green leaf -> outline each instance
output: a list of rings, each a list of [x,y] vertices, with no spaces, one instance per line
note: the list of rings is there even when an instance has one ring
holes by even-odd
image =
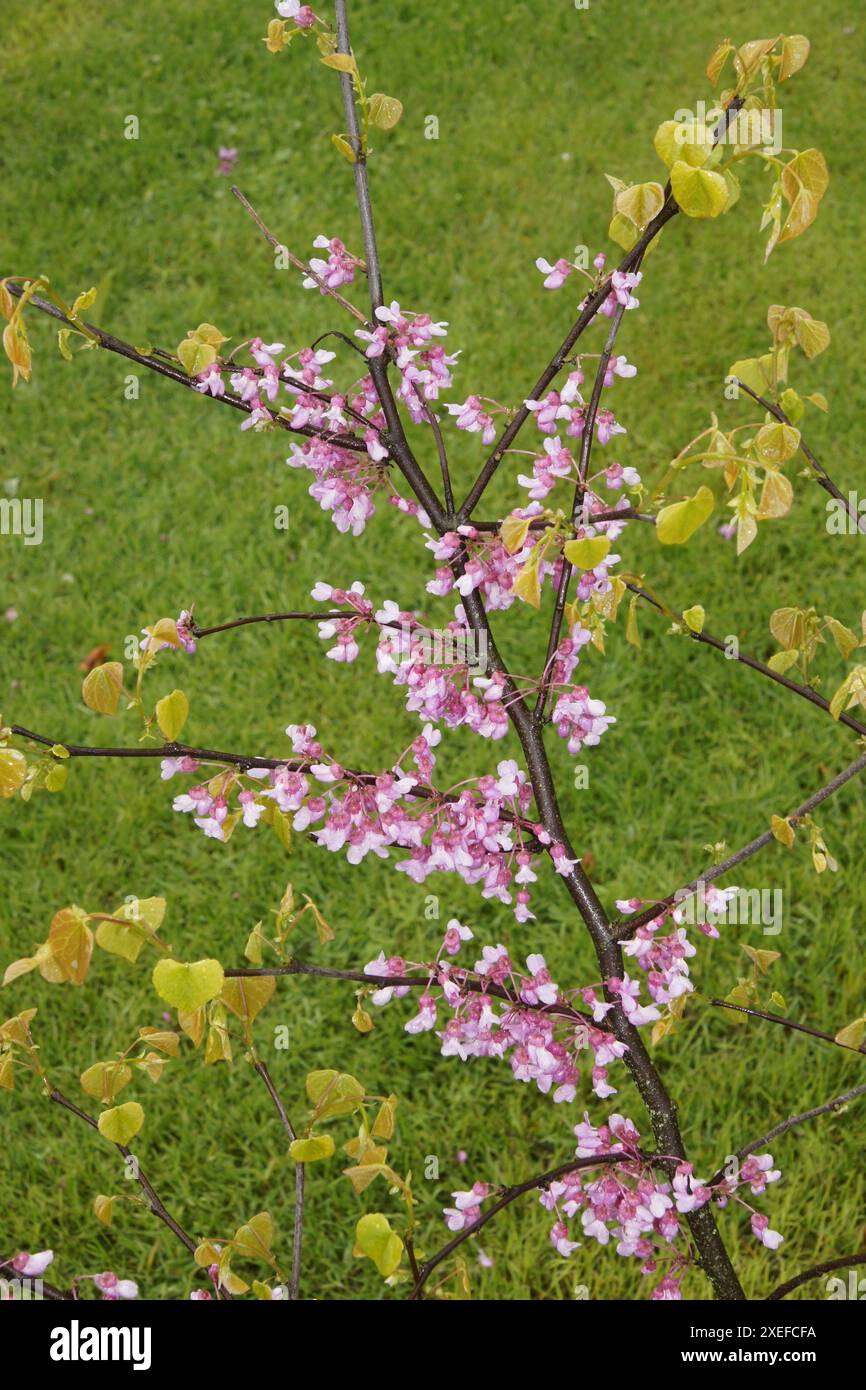
[[[703,629],[705,618],[705,609],[700,605],[696,605],[683,612],[682,616],[690,630],[696,633],[700,634]]]
[[[403,105],[398,99],[381,93],[376,93],[371,96],[369,103],[369,120],[372,125],[383,130],[390,130],[398,124],[403,114]]]
[[[82,685],[82,695],[84,702],[89,708],[102,715],[113,715],[117,711],[123,689],[123,665],[119,662],[113,661],[95,667],[85,678]]]
[[[403,1242],[391,1228],[387,1218],[382,1213],[370,1213],[360,1218],[356,1226],[356,1247],[355,1252],[365,1256],[373,1261],[383,1278],[388,1278],[398,1269],[403,1253]]]
[[[331,1135],[325,1134],[303,1139],[297,1139],[289,1145],[289,1155],[295,1163],[304,1163],[326,1159],[332,1156],[335,1148],[334,1141]]]
[[[98,1131],[104,1138],[116,1144],[125,1145],[140,1131],[144,1122],[144,1111],[139,1103],[131,1101],[117,1107],[103,1111],[98,1118]]]
[[[225,983],[222,965],[216,959],[206,959],[190,964],[185,964],[174,960],[162,959],[155,965],[153,973],[153,984],[159,996],[169,1004],[185,1013],[192,1013],[221,992]]]
[[[835,1035],[835,1041],[841,1045],[856,1049],[860,1048],[866,1035],[866,1019],[860,1017],[838,1031]]]
[[[155,711],[158,725],[164,737],[170,742],[174,742],[179,736],[186,722],[189,712],[189,702],[186,696],[182,691],[176,689],[157,702]]]
[[[729,188],[723,176],[715,172],[702,168],[694,168],[679,158],[671,170],[671,184],[674,195],[681,211],[690,217],[698,219],[711,219],[720,215],[726,208],[729,198]]]
[[[800,432],[792,426],[778,422],[763,425],[755,437],[754,446],[761,462],[777,467],[784,463],[796,453],[800,444]]]
[[[333,145],[341,155],[351,163],[355,164],[356,158],[353,147],[342,135],[332,134],[331,139]]]
[[[616,194],[614,202],[616,212],[626,217],[642,231],[661,209],[664,203],[664,191],[660,183],[650,182],[631,186]]]
[[[588,571],[593,569],[602,562],[610,550],[611,542],[606,536],[587,537],[570,541],[565,544],[564,551],[566,559],[578,569]]]
[[[212,343],[201,341],[195,338],[188,337],[179,344],[177,350],[177,355],[187,373],[191,376],[197,376],[215,362],[217,354],[216,349]]]
[[[117,1095],[132,1080],[132,1071],[129,1066],[118,1061],[106,1063],[99,1062],[86,1069],[79,1079],[82,1089],[89,1095],[108,1105],[112,1103]]]
[[[26,779],[27,769],[27,762],[25,757],[19,750],[11,748],[0,748],[0,799],[8,799],[14,796],[20,789]]]
[[[667,545],[685,543],[690,537],[711,515],[714,505],[714,496],[710,488],[702,486],[694,496],[683,501],[671,504],[661,509],[657,517],[656,533],[660,542]]]
[[[306,1091],[309,1098],[316,1108],[317,1118],[326,1118],[353,1113],[363,1101],[365,1096],[364,1086],[351,1075],[331,1069],[309,1072],[306,1081]]]

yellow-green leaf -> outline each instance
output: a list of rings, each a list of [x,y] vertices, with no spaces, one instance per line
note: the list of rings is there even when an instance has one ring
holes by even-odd
[[[389,130],[395,127],[401,119],[403,112],[403,106],[399,99],[380,93],[375,93],[369,99],[369,119],[371,124],[380,129]]]
[[[139,1103],[131,1101],[114,1108],[103,1111],[98,1118],[98,1130],[103,1137],[111,1142],[125,1146],[141,1129],[144,1122],[144,1111]]]
[[[163,959],[156,963],[153,973],[153,983],[158,995],[172,1006],[186,1013],[194,1012],[220,993],[225,982],[222,965],[216,959],[204,959],[194,963],[186,964],[173,960]]]
[[[0,748],[0,799],[8,799],[14,796],[20,789],[26,779],[27,769],[27,761],[25,757],[19,750],[11,748]]]
[[[778,467],[789,459],[797,452],[800,442],[800,432],[792,426],[776,421],[763,425],[755,437],[754,445],[761,462]]]
[[[382,1213],[370,1213],[360,1218],[356,1226],[356,1252],[371,1259],[383,1278],[388,1278],[395,1272],[401,1261],[403,1250],[403,1242],[391,1228],[387,1218]]]
[[[82,685],[82,695],[84,702],[89,708],[102,715],[112,715],[116,713],[123,690],[123,668],[120,662],[112,661],[95,667],[85,678]]]
[[[190,376],[198,375],[215,362],[217,355],[216,348],[212,343],[200,341],[196,338],[188,337],[179,344],[177,350],[177,355],[183,367]]]
[[[781,84],[804,66],[809,56],[810,50],[810,41],[805,35],[796,34],[787,36],[783,39],[781,61],[778,72],[778,79]]]
[[[158,725],[164,737],[170,742],[174,742],[179,736],[186,722],[189,712],[189,702],[186,696],[182,691],[175,689],[171,694],[159,700],[156,705],[156,716]]]
[[[703,629],[705,618],[705,611],[702,605],[695,605],[682,613],[684,621],[691,631],[700,634]]]
[[[276,981],[273,976],[250,976],[248,977],[232,977],[225,979],[220,997],[221,1001],[241,1020],[251,1023],[270,1000],[275,991]]]
[[[318,1118],[326,1118],[353,1113],[363,1101],[365,1094],[364,1088],[358,1080],[349,1074],[330,1069],[312,1071],[306,1078],[306,1091],[310,1101],[315,1105]]]
[[[585,571],[591,570],[601,563],[609,552],[611,543],[607,537],[597,536],[578,539],[567,542],[564,547],[564,553],[567,560],[578,569]]]
[[[88,925],[87,914],[75,906],[58,912],[53,919],[49,931],[47,945],[63,980],[79,985],[83,984],[87,974],[93,949],[93,934]]]
[[[860,1048],[866,1035],[866,1019],[860,1017],[838,1031],[835,1035],[835,1041],[844,1046],[856,1049]]]
[[[117,1095],[129,1084],[132,1078],[132,1069],[127,1065],[118,1061],[105,1063],[97,1062],[83,1072],[80,1077],[81,1088],[89,1095],[107,1105],[112,1104]]]
[[[614,203],[617,212],[625,216],[642,231],[661,209],[664,203],[664,192],[660,183],[649,182],[634,185],[623,190],[616,195]]]
[[[656,533],[661,544],[683,544],[711,515],[714,505],[714,496],[710,488],[702,485],[693,497],[669,505],[661,509],[657,516]]]
[[[113,1196],[108,1196],[100,1194],[94,1198],[93,1207],[95,1216],[100,1223],[107,1227],[111,1226],[113,1214],[113,1206],[117,1198]]]
[[[514,554],[521,549],[525,542],[530,526],[530,519],[511,515],[504,519],[500,528],[500,534],[504,545],[509,554]]]
[[[304,1163],[326,1159],[332,1156],[335,1148],[334,1141],[331,1135],[325,1134],[303,1139],[298,1139],[292,1142],[289,1147],[289,1155],[295,1163]]]
[[[682,159],[678,159],[671,168],[671,184],[674,195],[681,211],[690,217],[698,219],[709,219],[717,217],[724,211],[729,199],[729,188],[723,176],[710,170],[693,167]]]

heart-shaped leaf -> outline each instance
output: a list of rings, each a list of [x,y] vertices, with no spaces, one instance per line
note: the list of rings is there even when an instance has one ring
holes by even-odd
[[[144,1122],[144,1111],[139,1103],[130,1101],[112,1109],[105,1110],[98,1116],[98,1132],[106,1139],[116,1144],[125,1145],[140,1131]]]
[[[370,1213],[360,1218],[356,1226],[356,1246],[355,1253],[359,1253],[371,1259],[383,1277],[387,1278],[394,1273],[399,1266],[403,1251],[403,1242],[391,1228],[387,1219],[382,1213]]]
[[[174,960],[162,959],[155,965],[153,973],[153,984],[160,998],[184,1013],[192,1013],[214,998],[221,992],[224,982],[223,968],[216,959],[206,959],[190,964],[185,964]]]

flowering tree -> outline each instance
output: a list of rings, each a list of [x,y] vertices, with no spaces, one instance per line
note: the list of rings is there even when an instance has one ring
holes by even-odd
[[[827,326],[800,307],[770,306],[767,352],[732,365],[724,396],[747,407],[745,421],[712,420],[654,480],[597,455],[626,430],[610,405],[637,370],[616,347],[625,317],[637,309],[645,261],[670,221],[724,217],[740,199],[740,166],[756,158],[772,178],[762,217],[767,255],[809,228],[829,181],[821,152],[782,147],[777,89],[805,65],[810,44],[800,34],[718,45],[706,72],[719,97],[660,125],[653,141],[667,180],[628,184],[615,177],[609,237],[625,254],[613,270],[604,252],[536,261],[546,290],[582,290],[574,323],[520,403],[455,390],[458,354],[445,347],[448,324],[385,298],[367,174],[374,143],[401,119],[399,100],[368,88],[349,38],[346,0],[335,0],[335,23],[295,0],[281,0],[266,32],[269,53],[304,46],[338,76],[345,118],[332,143],[354,181],[362,234],[359,254],[337,237],[318,236],[308,261],[282,243],[238,189],[232,190],[284,265],[348,320],[293,348],[257,337],[235,346],[210,322],[190,331],[173,352],[133,346],[86,322],[93,290],[66,304],[43,277],[10,276],[2,282],[3,340],[15,381],[31,377],[25,309],[57,319],[60,352],[102,348],[241,413],[241,430],[288,433],[289,465],[313,474],[308,491],[343,534],[360,535],[382,501],[402,512],[432,556],[428,597],[367,595],[363,582],[313,582],[311,610],[248,615],[203,627],[191,607],[149,623],[129,660],[98,663],[83,680],[84,703],[99,716],[127,715],[140,737],[121,746],[78,745],[16,724],[0,729],[0,796],[61,792],[72,760],[110,757],[159,761],[163,780],[181,782],[172,806],[215,842],[268,826],[288,849],[293,830],[354,865],[372,853],[422,885],[431,873],[455,873],[526,928],[533,948],[516,961],[501,943],[472,946],[473,930],[454,917],[419,962],[385,954],[338,969],[294,958],[294,934],[312,926],[323,946],[333,935],[314,901],[286,890],[269,929],[257,924],[243,948],[244,965],[180,959],[160,934],[167,903],[159,897],[59,908],[42,943],[5,969],[6,986],[35,969],[50,983],[84,985],[95,946],[134,965],[153,959],[153,987],[166,1008],[160,1028],[142,1026],[110,1060],[96,1060],[81,1076],[82,1091],[101,1106],[97,1119],[55,1086],[32,1009],[24,1007],[0,1027],[0,1086],[31,1073],[50,1100],[116,1146],[143,1202],[185,1246],[200,1277],[192,1298],[301,1297],[305,1165],[332,1161],[337,1130],[360,1207],[354,1253],[372,1261],[388,1285],[411,1298],[460,1296],[469,1289],[462,1245],[519,1198],[534,1192],[550,1215],[550,1240],[564,1259],[583,1241],[610,1245],[650,1281],[652,1299],[677,1299],[690,1266],[725,1300],[745,1297],[729,1247],[737,1232],[727,1208],[746,1213],[755,1238],[772,1251],[781,1244],[763,1197],[780,1176],[766,1143],[866,1092],[866,1084],[775,1123],[704,1178],[696,1177],[651,1047],[678,1030],[695,992],[691,971],[700,936],[714,937],[739,889],[715,884],[775,839],[790,849],[806,836],[817,872],[836,868],[812,812],[866,766],[866,753],[732,855],[720,850],[709,867],[661,900],[601,902],[559,811],[557,781],[575,774],[567,758],[595,748],[616,719],[574,676],[588,646],[600,651],[624,604],[626,641],[639,648],[638,612],[656,612],[690,641],[716,650],[805,699],[862,737],[866,724],[849,711],[866,703],[866,667],[853,660],[866,635],[811,609],[779,608],[769,621],[780,650],[767,664],[707,632],[701,606],[679,612],[627,564],[631,527],[652,527],[661,545],[684,545],[716,512],[725,491],[738,554],[792,507],[795,487],[784,469],[799,458],[836,508],[839,525],[860,527],[859,516],[805,441],[800,424],[826,400],[788,382],[830,343]],[[373,1095],[339,1065],[307,1075],[308,1118],[294,1124],[270,1074],[253,1026],[284,976],[333,977],[355,986],[355,1027],[370,1031],[373,1010],[404,999],[409,1034],[436,1033],[444,1059],[496,1058],[558,1105],[582,1111],[557,1165],[506,1188],[487,1173],[454,1197],[439,1238],[395,1150],[397,1094]],[[386,768],[349,769],[308,723],[288,726],[291,755],[203,749],[180,741],[191,703],[179,687],[151,697],[154,680],[211,638],[248,624],[314,622],[334,663],[353,664],[364,641],[374,642],[377,670],[397,687],[422,731]],[[233,1234],[184,1231],[130,1149],[146,1121],[141,1102],[120,1095],[143,1072],[153,1083],[190,1048],[210,1065],[230,1061],[236,1044],[267,1090],[285,1132],[296,1179],[291,1257],[276,1254],[270,1213],[247,1215]],[[531,910],[538,874],[555,874],[598,958],[594,978],[554,983],[544,959],[544,929]],[[753,971],[714,1006],[863,1052],[864,1018],[830,1032],[790,1019],[764,980],[778,953],[747,947]],[[490,742],[516,733],[521,757],[480,760],[455,785],[441,786],[435,770],[442,733],[463,725]],[[546,615],[535,676],[512,671],[497,617],[518,602]],[[451,428],[479,436],[481,463],[461,501],[448,459]],[[850,667],[830,702],[814,689],[809,664],[828,637]],[[516,502],[505,516],[483,520],[479,511],[490,482],[518,458]],[[136,1282],[106,1272],[45,1289],[55,1298],[79,1297],[86,1279],[106,1298],[136,1296]],[[624,1068],[636,1085],[646,1115],[628,1116],[609,1109]],[[16,1275],[42,1278],[53,1254],[23,1252],[2,1262]],[[780,1297],[826,1268],[866,1262],[861,1253],[809,1270],[767,1296]],[[99,1194],[94,1213],[107,1226],[120,1196]],[[369,306],[348,297],[366,281]],[[453,617],[436,618],[434,600],[445,600]]]

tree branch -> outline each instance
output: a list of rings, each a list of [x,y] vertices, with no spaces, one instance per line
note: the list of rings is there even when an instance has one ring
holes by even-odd
[[[814,1266],[810,1268],[781,1285],[767,1295],[766,1301],[777,1301],[783,1299],[788,1294],[805,1283],[823,1274],[848,1267],[860,1266],[866,1263],[866,1252],[859,1253],[830,1260]]]
[[[659,915],[663,910],[679,900],[688,898],[703,884],[720,878],[731,869],[751,857],[774,840],[773,830],[767,830],[720,863],[709,867],[696,879],[648,907],[616,924],[614,928],[614,938],[618,941],[631,937],[638,928]],[[866,752],[844,769],[785,818],[790,823],[795,824],[838,790],[866,767]]]
[[[304,1213],[305,1167],[303,1163],[295,1163],[295,1195],[293,1241],[293,1261],[289,1295],[290,1300],[298,1300],[300,1295],[300,1279]],[[257,1060],[254,1064],[255,1071],[260,1075],[273,1102],[290,1143],[294,1142],[297,1136],[265,1063]]]
[[[737,1151],[733,1157],[740,1161],[761,1149],[781,1135],[800,1125],[827,1113],[838,1110],[842,1106],[866,1094],[866,1083],[848,1091],[819,1106],[804,1112],[790,1116],[773,1127],[768,1132]],[[707,1186],[715,1186],[725,1178],[724,1168],[720,1168],[708,1181]]]
[[[491,1207],[472,1225],[459,1232],[422,1265],[419,1277],[408,1298],[415,1300],[419,1299],[425,1283],[437,1266],[467,1240],[478,1233],[485,1225],[515,1200],[529,1191],[546,1187],[555,1180],[573,1172],[601,1165],[610,1166],[617,1163],[634,1162],[629,1154],[615,1153],[576,1159],[507,1189]]]
[[[682,614],[668,608],[653,595],[638,585],[627,581],[626,588],[648,602],[653,608],[683,625],[691,639],[700,644],[709,646],[723,653],[726,657],[753,670],[798,695],[826,712],[830,712],[830,703],[809,686],[799,683],[776,671],[762,661],[738,650],[736,654],[729,653],[727,644],[707,631],[695,632],[690,629]],[[843,711],[835,722],[843,724],[862,735],[866,735],[866,725]]]
[[[99,328],[82,320],[83,326],[98,340],[99,346],[132,362],[155,372],[195,392],[197,396],[227,405],[250,415],[254,406],[227,391],[222,396],[212,396],[197,389],[196,378],[189,375],[183,370],[160,358],[143,354],[131,345]],[[293,426],[285,416],[274,414],[272,423],[279,428],[304,437],[320,439],[350,451],[367,454],[366,444],[354,436],[319,430],[311,426]],[[29,306],[77,330],[77,325],[52,303],[34,295],[27,301]],[[15,283],[8,283],[6,287],[10,294],[18,299],[23,292],[23,287]]]
[[[815,473],[817,482],[830,495],[840,502],[861,533],[866,533],[866,518],[861,518],[856,510],[833,481],[827,471],[800,436],[799,449],[806,458]],[[736,385],[782,424],[795,428],[786,413],[776,404],[766,400],[737,378],[732,378]]]

